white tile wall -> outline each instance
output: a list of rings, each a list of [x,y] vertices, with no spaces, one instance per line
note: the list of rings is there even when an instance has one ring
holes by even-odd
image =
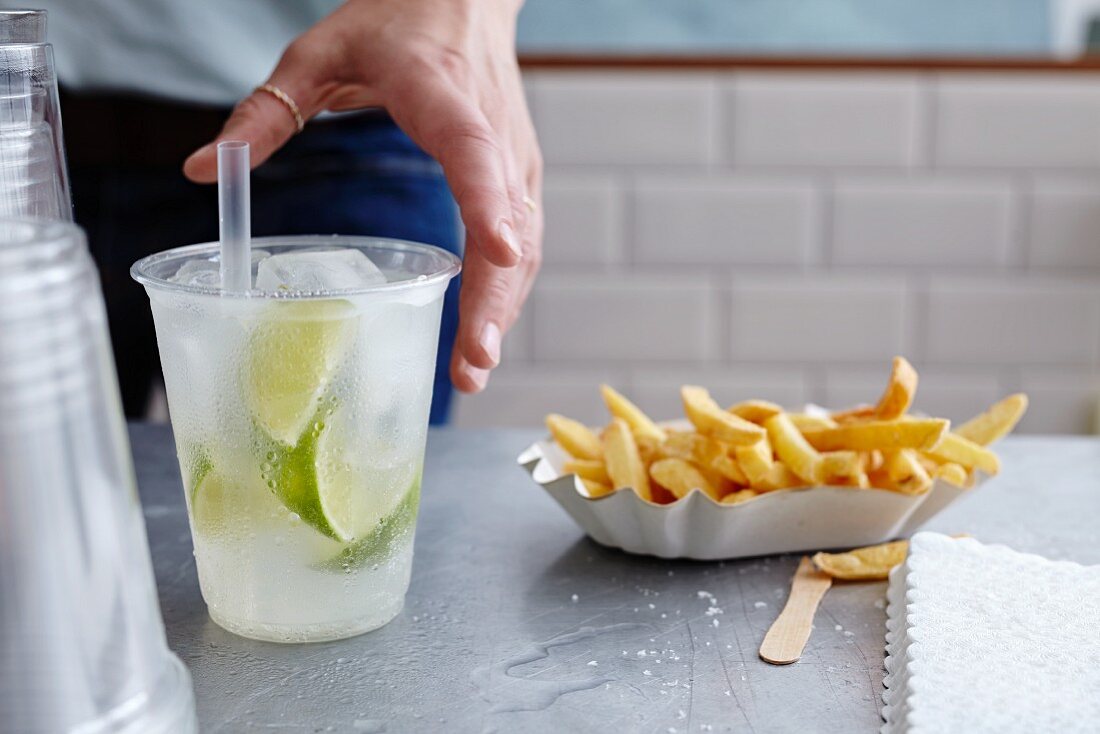
[[[1021,378],[1021,389],[1029,394],[1029,409],[1019,427],[1024,431],[1046,433],[1091,433],[1097,431],[1097,420],[1100,391],[1100,379],[1095,373],[1085,373],[1068,370],[1025,370]]]
[[[894,353],[908,354],[922,372],[917,408],[961,420],[1004,393],[1025,388],[1033,398],[1023,431],[1091,431],[1100,387],[1100,74],[865,72],[700,72],[530,72],[528,91],[546,157],[546,267],[523,319],[506,342],[503,366],[483,395],[460,402],[457,418],[460,425],[535,424],[551,409],[595,421],[603,416],[596,388],[601,379],[616,383],[657,416],[679,415],[678,385],[687,381],[708,385],[723,402],[755,395],[794,405],[810,400],[838,405],[877,397]]]
[[[749,166],[785,165],[880,166],[904,167],[914,164],[920,139],[916,130],[921,121],[917,114],[919,83],[917,75],[835,74],[771,73],[748,73],[738,76],[725,96],[726,122],[732,130],[727,153],[735,164]]]
[[[1100,165],[1100,87],[1095,76],[1013,74],[1001,76],[985,75],[944,75],[936,81],[936,161],[941,166],[1087,167]]]
[[[702,165],[713,156],[712,136],[714,96],[713,81],[707,77],[693,74],[609,74],[583,73],[579,74],[550,74],[536,80],[532,95],[543,154],[551,164],[634,166],[648,164]]]
[[[930,266],[979,265],[996,266],[1006,261],[1011,233],[1011,189],[1004,180],[937,175],[901,178],[891,177],[840,179],[835,187],[833,258],[838,265],[915,265]]]
[[[827,361],[846,363],[861,361],[886,361],[905,351],[905,313],[906,285],[904,279],[890,276],[871,279],[821,273],[801,276],[738,276],[733,281],[731,340],[733,356],[738,361],[789,361],[797,363]]]
[[[642,180],[635,189],[635,235],[633,243],[637,261],[642,263],[737,264],[759,264],[800,265],[810,260],[821,229],[817,189],[807,180],[762,178],[693,178],[651,177]]]
[[[602,383],[622,385],[625,373],[621,370],[593,368],[545,367],[509,364],[503,365],[494,371],[491,381],[485,392],[475,398],[462,399],[456,403],[453,419],[455,425],[466,427],[531,427],[541,425],[547,412],[558,412],[596,426],[607,421],[606,414],[597,387]]]
[[[545,177],[544,188],[545,219],[553,225],[546,228],[544,239],[545,265],[586,265],[611,263],[623,260],[623,213],[625,192],[614,177],[606,175],[576,175],[552,173]]]
[[[536,360],[547,362],[566,360],[670,361],[702,361],[717,355],[714,341],[715,303],[705,277],[687,276],[617,275],[547,275],[542,277],[533,294],[535,340],[534,355]]]
[[[927,341],[929,358],[941,363],[1068,364],[1092,365],[1096,361],[1100,323],[1100,281],[967,278],[944,277],[933,280],[930,288],[925,337]]]
[[[1030,238],[1031,246],[1029,264],[1043,268],[1100,268],[1100,178],[1092,178],[1041,176],[1034,183]]]

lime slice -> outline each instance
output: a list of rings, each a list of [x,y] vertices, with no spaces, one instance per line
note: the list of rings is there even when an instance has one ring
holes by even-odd
[[[192,521],[196,533],[208,537],[225,535],[232,524],[230,517],[234,510],[234,499],[232,490],[219,474],[213,471],[207,471],[193,488],[191,497]]]
[[[415,526],[419,504],[420,490],[420,475],[392,511],[377,520],[373,528],[355,541],[346,546],[339,554],[317,566],[317,568],[334,572],[344,572],[362,567],[379,561],[392,551],[395,542],[405,537]]]
[[[357,540],[374,531],[380,521],[392,512],[407,494],[390,491],[394,483],[361,467],[362,447],[350,438],[357,435],[346,411],[341,411],[332,401],[325,401],[307,425],[307,431],[291,449],[271,441],[263,468],[265,479],[277,498],[307,524],[326,536],[343,543]]]
[[[271,438],[293,447],[300,442],[317,410],[319,402],[333,375],[353,342],[358,321],[353,305],[345,300],[274,302],[251,334],[245,368],[245,395],[248,406],[256,421]]]
[[[242,481],[235,475],[227,475],[224,468],[235,465],[223,456],[217,468],[206,447],[193,447],[185,453],[185,480],[187,484],[193,523],[196,533],[209,537],[225,537],[242,533],[255,528],[258,520],[269,515],[276,505],[271,497],[256,481]]]

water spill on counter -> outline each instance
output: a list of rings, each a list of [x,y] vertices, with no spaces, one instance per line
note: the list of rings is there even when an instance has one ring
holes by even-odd
[[[586,690],[614,681],[612,677],[605,675],[569,680],[540,679],[512,673],[512,669],[548,658],[552,648],[563,647],[611,633],[648,628],[649,625],[638,623],[622,623],[599,627],[581,627],[577,631],[557,636],[543,642],[536,642],[522,652],[489,666],[476,669],[471,673],[471,679],[478,688],[483,699],[491,704],[490,712],[536,711],[547,708],[562,696],[569,693]]]

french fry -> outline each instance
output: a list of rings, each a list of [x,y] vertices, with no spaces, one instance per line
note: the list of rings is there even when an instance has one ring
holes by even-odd
[[[792,423],[802,432],[809,430],[818,430],[837,427],[838,423],[829,416],[812,415],[804,413],[788,413]]]
[[[948,430],[949,421],[940,419],[918,419],[914,418],[890,421],[871,421],[843,424],[835,428],[807,431],[803,434],[810,445],[819,451],[848,450],[866,451],[909,448],[928,449],[937,444]]]
[[[991,475],[999,474],[1000,466],[999,459],[995,453],[973,442],[954,433],[947,433],[940,441],[927,451],[929,456],[942,462],[951,462],[959,464],[966,468],[977,468]]]
[[[685,496],[694,489],[699,489],[717,502],[722,498],[718,490],[693,464],[682,459],[672,458],[657,461],[650,468],[650,475],[653,480],[670,491],[678,499]]]
[[[585,488],[588,497],[594,499],[608,495],[615,491],[612,487],[607,484],[588,479],[581,478],[581,482]]]
[[[643,464],[647,467],[660,458],[660,443],[650,437],[646,436],[639,437],[635,435],[635,440],[638,446],[639,454],[642,460]]]
[[[770,441],[778,458],[782,461],[801,479],[811,485],[821,483],[821,455],[806,440],[786,414],[779,413],[767,419],[764,423]]]
[[[859,548],[843,553],[818,553],[813,556],[814,565],[821,571],[837,579],[850,580],[884,580],[888,578],[890,570],[904,561],[908,550],[908,541],[901,540],[878,545]]]
[[[734,453],[738,464],[749,481],[749,486],[756,486],[765,482],[774,465],[773,452],[769,439],[765,439],[750,446],[734,447]]]
[[[632,487],[643,500],[652,501],[653,497],[647,472],[639,454],[637,444],[627,423],[619,418],[614,418],[604,434],[604,455],[608,472],[614,489]]]
[[[837,424],[855,423],[872,419],[875,415],[875,406],[869,405],[860,405],[849,409],[831,413],[830,417]]]
[[[694,460],[697,454],[697,445],[710,440],[698,433],[691,431],[669,431],[667,439],[657,447],[658,454],[663,458],[681,458],[689,460]]]
[[[581,480],[578,490],[594,498],[631,486],[642,499],[661,504],[673,502],[696,487],[714,499],[732,505],[773,490],[820,485],[884,489],[913,495],[928,491],[937,479],[962,488],[972,485],[976,469],[992,475],[999,471],[999,458],[985,447],[1011,431],[1027,409],[1027,397],[1021,393],[1008,396],[952,432],[949,421],[908,415],[920,379],[910,363],[901,356],[894,358],[889,382],[877,403],[829,413],[786,413],[779,405],[765,400],[745,400],[723,411],[705,388],[689,385],[680,387],[684,411],[694,430],[672,430],[658,425],[632,402],[610,386],[601,385],[601,395],[614,419],[597,433],[578,422],[558,414],[547,415],[546,424],[556,442],[570,457],[563,468]]]
[[[744,502],[758,496],[758,492],[751,489],[741,489],[733,492],[724,496],[720,501],[721,504],[732,505]]]
[[[750,484],[748,477],[737,462],[727,454],[715,457],[712,461],[710,466],[723,477],[738,486],[744,487]]]
[[[610,485],[611,481],[607,471],[606,466],[603,461],[593,460],[579,460],[575,459],[566,462],[563,466],[564,472],[572,473],[584,479],[603,484]]]
[[[917,453],[917,459],[929,475],[935,477],[942,463],[923,453]]]
[[[666,432],[655,423],[640,409],[631,401],[608,385],[604,384],[600,388],[601,394],[606,406],[613,417],[617,417],[626,421],[637,439],[648,438],[660,444],[667,438]]]
[[[859,452],[845,450],[822,453],[821,473],[823,482],[828,485],[850,485],[859,486],[860,477],[866,477],[862,456]]]
[[[1013,429],[1028,408],[1027,394],[1017,393],[1007,397],[996,403],[984,412],[956,428],[954,432],[958,436],[981,446],[987,446],[1003,437]]]
[[[558,414],[549,414],[545,420],[546,426],[555,440],[565,451],[576,459],[597,460],[602,458],[603,452],[600,440],[588,427],[579,422]]]
[[[693,423],[699,432],[736,446],[751,445],[763,439],[766,434],[763,428],[721,409],[710,396],[706,389],[698,386],[682,386],[681,395],[688,419]]]
[[[678,458],[690,461],[702,467],[706,476],[716,485],[721,484],[723,479],[742,486],[748,485],[748,481],[741,469],[729,455],[730,447],[718,441],[694,432],[669,432],[669,437],[658,449],[659,455],[664,458]]]
[[[920,462],[915,451],[911,449],[904,449],[895,451],[887,452],[884,470],[892,484],[889,488],[905,494],[916,495],[926,493],[932,487],[932,479]]]
[[[783,412],[782,407],[769,401],[761,400],[748,400],[736,404],[727,409],[729,412],[750,422],[762,425],[765,420],[779,413]]]
[[[849,480],[847,484],[843,484],[840,486],[850,486],[865,489],[871,488],[871,484],[869,476],[866,472],[860,472]]]
[[[762,481],[752,487],[752,489],[762,492],[772,491],[789,488],[802,487],[806,485],[787,465],[781,462],[775,462],[767,474]]]
[[[912,403],[918,385],[918,375],[910,363],[903,357],[894,357],[892,372],[887,386],[875,408],[875,417],[882,420],[895,419],[905,414]]]
[[[932,475],[958,488],[966,488],[969,483],[970,476],[966,469],[960,465],[952,462],[937,465]]]

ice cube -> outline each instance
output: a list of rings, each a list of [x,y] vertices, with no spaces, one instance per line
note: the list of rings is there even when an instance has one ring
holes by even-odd
[[[192,286],[210,288],[221,288],[220,263],[220,257],[215,255],[209,258],[203,258],[188,260],[181,266],[174,275],[167,279],[171,282]],[[251,252],[251,260],[252,278],[255,279],[259,263],[271,256],[268,251],[254,248]]]
[[[360,251],[355,249],[323,249],[288,252],[272,255],[259,263],[256,280],[256,289],[267,292],[328,292],[338,290],[362,288],[384,283],[387,279],[380,269]]]
[[[209,259],[193,259],[185,262],[168,281],[189,286],[216,288],[221,287],[220,266],[218,261]]]

